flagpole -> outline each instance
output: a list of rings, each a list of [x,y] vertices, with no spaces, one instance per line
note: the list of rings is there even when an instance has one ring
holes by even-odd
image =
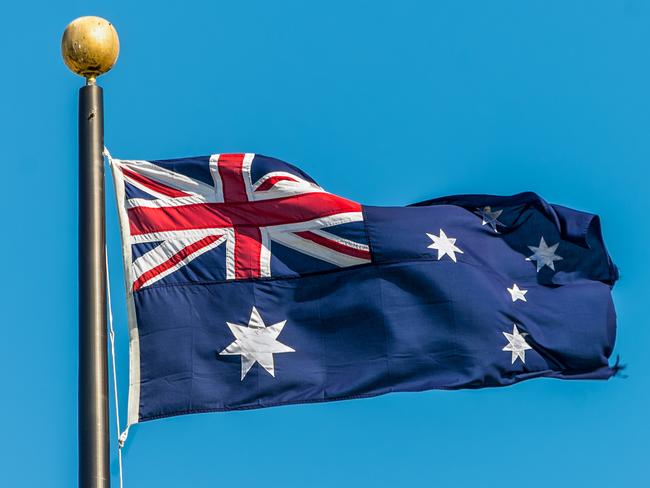
[[[103,89],[96,85],[96,77],[111,69],[119,54],[119,42],[116,31],[109,22],[98,17],[79,17],[67,26],[62,39],[62,52],[65,63],[73,72],[86,78],[86,84],[79,91],[78,149],[79,161],[79,238],[78,242],[79,328],[78,413],[78,458],[79,464],[78,479],[80,488],[110,488],[109,448],[106,307],[105,232],[104,174],[103,155]]]

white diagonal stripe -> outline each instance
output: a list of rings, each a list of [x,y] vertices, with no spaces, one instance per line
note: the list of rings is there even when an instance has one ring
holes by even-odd
[[[186,247],[196,242],[201,239],[183,239],[181,240],[165,241],[160,245],[135,260],[133,264],[134,273],[134,282],[145,273],[166,262],[173,256]],[[197,250],[180,261],[171,267],[157,274],[142,284],[140,288],[148,286],[181,268],[199,256],[210,250],[215,248],[225,241],[227,237],[225,235],[215,241]]]
[[[139,182],[134,180],[128,175],[124,174],[124,181],[128,182],[131,185],[146,193],[150,194],[158,199],[167,199],[172,198],[156,191],[146,186]],[[139,198],[136,200],[147,200],[143,199]]]
[[[289,232],[311,231],[327,227],[354,222],[363,221],[363,217],[362,212],[344,212],[329,216],[301,222],[271,226],[267,227],[272,239],[277,234]]]
[[[205,198],[199,195],[195,195],[183,197],[171,197],[159,194],[158,193],[143,187],[146,192],[158,198],[152,200],[141,198],[134,198],[126,200],[126,205],[127,209],[139,207],[156,208],[175,207],[180,206],[207,203],[206,202]],[[138,184],[134,183],[134,186],[139,186]]]
[[[369,246],[365,244],[360,243],[338,236],[326,231],[320,229],[316,229],[311,231],[311,232],[327,239],[348,247],[363,251],[369,252]]]
[[[210,235],[222,235],[231,232],[232,228],[207,228],[205,229],[193,229],[174,231],[164,231],[130,236],[130,243],[133,244],[171,240],[188,239],[193,239],[197,240]]]
[[[204,197],[207,202],[215,202],[215,192],[213,187],[200,181],[181,174],[163,168],[147,161],[133,160],[121,160],[119,164],[126,167],[131,170],[177,190]]]
[[[320,188],[309,185],[299,185],[295,183],[286,181],[280,181],[272,189],[265,191],[255,192],[253,195],[253,201],[260,201],[280,198],[284,198],[296,195],[300,195],[310,193],[329,193]]]
[[[339,266],[343,267],[369,263],[370,260],[360,258],[341,253],[337,251],[321,245],[313,241],[300,237],[295,234],[290,232],[278,233],[271,236],[272,240],[291,248],[313,257],[330,263]]]

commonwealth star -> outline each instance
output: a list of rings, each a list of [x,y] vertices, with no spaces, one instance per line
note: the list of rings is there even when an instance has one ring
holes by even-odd
[[[270,375],[275,377],[273,353],[295,352],[294,349],[276,340],[287,321],[285,320],[266,327],[257,309],[253,306],[248,326],[234,324],[226,322],[236,339],[218,354],[223,355],[241,355],[241,380],[243,380],[250,369],[257,361]]]

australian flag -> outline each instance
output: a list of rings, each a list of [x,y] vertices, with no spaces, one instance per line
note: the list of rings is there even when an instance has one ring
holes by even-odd
[[[597,216],[549,204],[532,192],[512,196],[466,195],[441,198],[406,207],[369,207],[327,192],[301,170],[279,160],[255,154],[216,154],[204,157],[158,161],[112,160],[122,233],[130,330],[129,424],[173,415],[367,397],[392,392],[503,386],[530,378],[607,379],[615,372],[608,362],[615,340],[615,314],[610,294],[618,273],[605,248]]]

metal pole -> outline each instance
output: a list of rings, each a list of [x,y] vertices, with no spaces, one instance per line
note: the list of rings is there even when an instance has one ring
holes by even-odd
[[[119,39],[115,28],[105,19],[94,16],[85,16],[76,19],[69,23],[64,32],[61,43],[61,50],[64,62],[71,71],[86,78],[86,86],[80,89],[79,99],[79,293],[78,450],[80,488],[110,488],[109,451],[106,309],[105,211],[103,152],[104,143],[103,110],[103,90],[95,84],[96,78],[112,68],[119,56]]]
[[[105,235],[105,213],[103,147],[103,92],[100,86],[89,84],[80,89],[79,96],[79,300],[79,387],[78,408],[79,488],[110,488],[109,453],[106,308]]]

